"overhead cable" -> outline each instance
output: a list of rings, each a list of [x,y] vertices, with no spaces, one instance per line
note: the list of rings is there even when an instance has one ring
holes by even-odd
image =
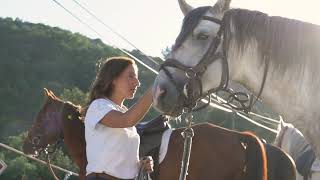
[[[70,11],[60,3],[56,0],[51,0],[57,4],[66,11],[72,16],[76,19],[81,23],[86,26],[91,30],[97,34],[102,40],[103,38],[103,36],[88,24],[83,21],[78,17]],[[152,71],[153,72],[158,72],[156,71],[141,61],[139,59],[138,63],[139,62],[148,69]],[[118,48],[119,50],[128,55],[130,54],[130,57],[136,57],[134,56],[125,50],[121,48]]]
[[[146,56],[145,57],[154,63],[159,66],[159,62],[158,64],[155,60],[148,56],[144,53],[137,47],[126,38],[112,28],[104,22],[89,10],[84,5],[80,4],[77,0],[73,0],[74,2],[86,12],[96,19],[99,22],[106,28],[118,36],[123,40],[129,44],[137,50],[142,54]]]
[[[88,24],[83,21],[78,17],[62,5],[62,4],[55,0],[51,0],[53,1],[62,8],[68,13],[84,25],[86,26],[91,30],[101,37],[101,34],[98,32]]]
[[[16,153],[23,156],[35,161],[36,161],[42,164],[47,165],[47,162],[45,162],[41,160],[36,158],[29,155],[27,155],[20,151],[5,144],[1,143],[0,142],[0,147],[2,147],[6,149]],[[54,165],[51,166],[56,169],[57,169],[66,173],[71,174],[75,176],[79,176],[79,174],[73,172],[62,168],[58,166]]]

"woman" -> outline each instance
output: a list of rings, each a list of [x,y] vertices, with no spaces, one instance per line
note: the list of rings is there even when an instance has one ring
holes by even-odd
[[[152,103],[152,99],[151,88],[148,89],[138,102],[128,109],[123,104],[126,99],[132,99],[137,89],[140,85],[138,78],[138,68],[133,59],[125,57],[112,57],[103,62],[100,68],[95,80],[92,85],[89,96],[89,101],[85,116],[85,127],[86,149],[88,163],[86,168],[87,180],[108,179],[106,180],[121,179],[134,179],[138,173],[139,165],[139,147],[140,139],[134,126],[141,120],[149,109]],[[151,172],[153,167],[152,158],[143,163],[147,172]]]

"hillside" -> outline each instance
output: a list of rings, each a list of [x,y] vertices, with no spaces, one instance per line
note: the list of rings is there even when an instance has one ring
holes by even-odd
[[[95,65],[98,60],[105,57],[115,55],[121,55],[120,51],[110,46],[104,44],[98,39],[93,40],[79,34],[75,34],[59,28],[46,26],[42,24],[34,24],[18,20],[13,20],[9,18],[4,19],[0,19],[0,58],[0,95],[1,99],[0,108],[0,126],[2,130],[12,129],[12,127],[28,125],[35,115],[43,102],[43,88],[47,87],[53,90],[59,94],[63,89],[68,88],[77,87],[86,92],[95,74]]]
[[[14,20],[10,18],[4,19],[0,18],[0,43],[0,63],[0,96],[1,100],[0,107],[0,137],[5,137],[9,135],[15,135],[26,130],[31,126],[33,119],[40,108],[44,100],[43,89],[45,87],[51,89],[59,96],[66,89],[77,88],[86,93],[95,75],[96,67],[96,62],[109,56],[120,55],[124,55],[121,51],[105,44],[100,39],[90,39],[80,34],[74,33],[55,27],[51,27],[41,24],[34,24],[22,21],[18,19]],[[269,139],[275,136],[270,134],[265,130],[259,128],[240,118],[235,116],[231,113],[227,113],[214,109],[208,108],[195,115],[195,120],[199,122],[211,122],[228,128],[232,128],[240,130],[251,130],[255,131],[260,135]],[[140,79],[142,86],[138,92],[137,97],[149,86],[152,84],[155,75],[143,66],[139,66],[140,70]],[[131,52],[138,58],[143,58],[139,51],[135,50]],[[153,110],[145,119],[149,119],[158,114]],[[258,111],[264,113],[264,107],[259,104]],[[269,112],[263,115],[272,116]],[[135,100],[128,102],[128,104],[134,103]]]

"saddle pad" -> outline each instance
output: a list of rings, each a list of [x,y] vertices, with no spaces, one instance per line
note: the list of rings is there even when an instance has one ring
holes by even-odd
[[[166,155],[167,151],[170,138],[172,131],[172,129],[166,129],[168,130],[164,131],[163,136],[162,134],[161,144],[159,152],[159,164],[163,161]]]
[[[316,159],[313,163],[311,167],[311,171],[320,172],[320,161],[317,157]]]

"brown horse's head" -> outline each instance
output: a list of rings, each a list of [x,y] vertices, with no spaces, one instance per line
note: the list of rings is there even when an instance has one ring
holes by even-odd
[[[26,139],[24,140],[23,149],[24,153],[34,155],[38,155],[38,152],[46,148],[48,145],[56,143],[56,142],[63,137],[62,128],[61,112],[64,102],[54,95],[52,91],[45,89],[44,88],[47,99],[40,111],[37,115],[33,125],[29,130]]]

